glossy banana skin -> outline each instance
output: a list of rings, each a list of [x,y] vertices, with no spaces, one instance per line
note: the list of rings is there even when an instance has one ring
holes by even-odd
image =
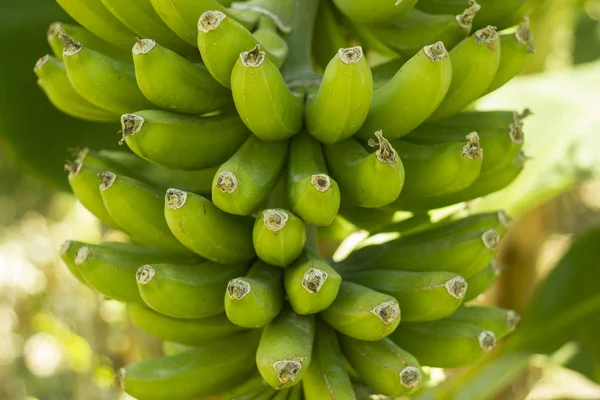
[[[157,400],[166,398],[184,400],[193,397],[206,396],[216,394],[236,384],[241,383],[250,376],[254,367],[253,356],[259,336],[258,332],[249,332],[207,343],[191,351],[167,357],[143,360],[129,365],[121,370],[121,383],[125,391],[133,396],[150,400]]]
[[[139,39],[132,50],[137,83],[145,97],[162,109],[187,114],[202,114],[219,110],[231,105],[232,100],[230,91],[218,83],[202,65],[193,63],[168,48],[163,46],[152,39]]]
[[[37,84],[44,92],[52,104],[58,109],[64,113],[75,118],[96,122],[115,122],[117,119],[117,115],[100,108],[89,102],[75,91],[69,80],[63,63],[58,58],[47,55],[38,60],[34,68],[34,72],[38,78]]]
[[[355,137],[363,139],[371,138],[374,131],[381,130],[389,140],[396,139],[407,134],[427,119],[443,101],[451,86],[453,66],[442,41],[425,47],[402,66],[391,80],[382,87],[374,91],[370,109],[364,124]]]
[[[202,345],[208,342],[242,332],[247,329],[235,325],[229,321],[224,313],[209,317],[200,319],[182,319],[169,317],[158,313],[144,306],[136,304],[128,304],[127,309],[129,317],[134,325],[151,335],[161,339],[189,345]]]
[[[351,19],[360,22],[372,24],[388,24],[399,20],[414,6],[417,0],[404,0],[400,2],[388,1],[382,1],[374,2],[367,0],[333,0],[338,9],[344,14]]]
[[[370,68],[360,46],[348,48],[341,48],[327,65],[321,84],[314,96],[309,97],[306,106],[306,128],[309,133],[324,143],[331,144],[348,138],[358,131],[365,121],[369,110],[373,88],[373,81]]]
[[[248,261],[255,257],[252,242],[252,219],[231,215],[220,210],[207,199],[196,194],[175,189],[169,189],[165,195],[164,218],[169,229],[181,243],[194,252],[212,261],[223,263],[235,263]]]
[[[496,280],[500,274],[503,267],[502,265],[494,260],[492,260],[484,269],[467,279],[468,287],[464,298],[464,302],[467,302],[476,298],[487,290]]]
[[[302,316],[295,313],[287,306],[275,320],[264,327],[256,355],[256,364],[262,377],[273,387],[279,390],[296,385],[300,382],[311,362],[315,332],[315,320],[313,315]]]
[[[443,368],[453,368],[468,365],[478,360],[495,347],[496,341],[494,334],[470,323],[455,321],[438,320],[440,321],[416,323],[404,323],[391,335],[391,339],[411,353],[424,365]]]
[[[347,281],[342,281],[338,294],[332,305],[320,313],[321,318],[339,332],[343,334],[360,340],[377,341],[387,336],[397,328],[401,318],[401,310],[397,300],[391,296],[358,284]]]
[[[136,277],[139,291],[142,298],[147,305],[159,313],[176,318],[204,318],[224,312],[223,294],[230,279],[245,273],[250,265],[242,263],[236,265],[224,265],[208,261],[200,264],[167,264],[154,262],[150,264],[145,264],[139,267],[136,273]]]
[[[454,312],[461,304],[467,289],[467,284],[463,278],[455,274],[446,272],[419,272],[370,270],[368,271],[360,271],[349,274],[345,278],[351,281],[392,296],[399,302],[402,313],[402,321],[430,321],[446,317]]]
[[[447,321],[458,321],[472,324],[486,330],[492,331],[497,339],[502,339],[513,331],[519,322],[520,318],[519,314],[512,310],[497,307],[475,306],[465,306],[457,309],[455,313],[446,318]]]
[[[497,26],[499,30],[506,28],[512,25],[507,18],[517,9],[525,3],[525,0],[507,0],[499,2],[494,0],[476,0],[481,7],[481,11],[477,14],[477,18],[473,21],[476,29],[491,25]],[[416,4],[416,8],[427,12],[436,14],[457,13],[463,9],[469,4],[469,0],[421,0]]]
[[[267,209],[258,213],[255,222],[252,235],[253,239],[254,248],[259,258],[270,264],[284,268],[291,264],[301,253],[304,247],[306,240],[306,231],[304,222],[299,218],[287,210],[281,209]]]
[[[355,206],[345,201],[341,203],[339,215],[352,224],[361,229],[371,232],[378,230],[380,228],[392,223],[393,217],[395,213],[395,210],[384,208],[367,208]]]
[[[414,356],[403,349],[387,338],[374,342],[362,341],[343,335],[339,335],[341,347],[348,361],[358,374],[361,381],[365,382],[378,393],[393,397],[409,395],[419,388],[421,381],[421,374],[419,362]]]
[[[240,54],[231,73],[231,88],[236,109],[242,120],[251,131],[262,140],[270,141],[287,139],[302,130],[302,119],[304,107],[304,96],[293,92],[289,89],[281,73],[276,66],[258,46],[252,49],[248,49]]]
[[[262,261],[256,261],[246,275],[229,281],[226,291],[224,303],[227,316],[234,324],[248,328],[261,328],[277,317],[284,305],[283,270],[267,264]]]
[[[250,134],[236,114],[230,112],[211,116],[202,116],[180,115],[172,112],[153,110],[147,110],[123,115],[121,119],[123,140],[135,154],[152,163],[174,169],[197,170],[217,166],[225,161],[234,154],[239,147],[246,141]]]

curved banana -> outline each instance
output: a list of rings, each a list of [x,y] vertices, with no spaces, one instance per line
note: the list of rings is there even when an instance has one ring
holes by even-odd
[[[468,283],[467,291],[464,297],[464,301],[465,303],[476,298],[487,290],[496,280],[504,267],[500,263],[493,259],[484,269],[467,279],[467,285]]]
[[[515,330],[520,320],[519,314],[512,310],[497,307],[481,306],[465,306],[457,309],[455,313],[444,319],[447,321],[458,321],[472,324],[486,330],[492,331],[498,340],[503,338]]]
[[[373,81],[370,69],[360,46],[348,48],[341,48],[326,66],[322,82],[316,93],[308,99],[306,106],[306,128],[309,133],[323,143],[331,144],[348,138],[357,132],[366,120],[370,105],[373,87]]]
[[[122,115],[121,119],[123,140],[134,153],[142,158],[155,164],[175,169],[193,170],[217,166],[230,158],[247,139],[250,134],[238,116],[234,113],[221,114],[209,116],[201,116],[181,115],[167,111],[147,110]]]
[[[404,167],[397,153],[388,140],[384,138],[382,131],[376,131],[375,135],[377,140],[369,140],[369,146],[378,148],[374,153],[370,153],[362,144],[352,138],[330,145],[325,146],[325,156],[331,173],[338,183],[342,193],[352,204],[363,207],[380,207],[391,203],[398,198],[404,183]]]
[[[439,42],[432,45],[425,46],[419,53],[406,62],[389,82],[382,87],[374,91],[373,97],[366,121],[357,134],[360,139],[368,139],[376,130],[383,130],[389,140],[395,139],[407,134],[427,119],[443,101],[451,86],[453,71],[453,66],[443,43]]]
[[[232,390],[222,395],[225,400],[251,400],[255,398],[254,396],[266,391],[270,391],[272,396],[275,393],[266,381],[257,373],[245,382],[240,385]]]
[[[231,73],[231,87],[235,106],[242,120],[251,131],[262,140],[271,141],[286,139],[298,133],[302,128],[302,121],[304,105],[304,96],[289,89],[281,73],[274,64],[257,45],[252,50],[241,53]]]
[[[227,214],[216,207],[208,199],[196,194],[176,189],[168,189],[165,196],[164,213],[163,219],[174,236],[188,248],[194,252],[212,261],[223,263],[237,263],[251,260],[255,256],[252,241],[252,219]]]
[[[368,0],[333,0],[337,8],[345,15],[352,20],[364,23],[373,24],[389,24],[399,20],[417,3],[417,0],[380,1],[375,2]]]
[[[339,215],[352,224],[361,229],[372,232],[392,223],[395,212],[395,210],[387,208],[367,208],[355,206],[345,201],[341,203]]]
[[[515,12],[521,5],[525,3],[525,0],[505,0],[501,1],[493,0],[476,0],[481,6],[481,11],[478,15],[475,21],[475,27],[480,28],[489,25],[497,26],[500,30],[512,26],[505,23],[508,16]],[[434,14],[439,14],[456,13],[463,9],[469,0],[421,0],[416,4],[416,8]]]
[[[317,65],[321,70],[325,70],[331,59],[331,55],[336,53],[341,48],[345,48],[349,47],[349,39],[344,35],[343,26],[336,16],[336,10],[331,0],[320,0],[314,25],[312,41],[312,54]]]
[[[258,28],[252,34],[257,41],[265,50],[269,55],[269,59],[277,66],[283,65],[289,51],[288,45],[284,38],[278,33],[277,25],[273,19],[267,16],[264,16],[259,19]]]
[[[78,252],[81,247],[85,246],[85,243],[70,240],[66,240],[61,246],[59,252],[60,257],[67,266],[72,275],[80,282],[87,286],[87,283],[83,277],[75,261],[76,256]]]
[[[255,222],[252,235],[254,248],[258,257],[269,264],[285,268],[295,260],[301,253],[304,247],[306,240],[306,231],[304,222],[299,218],[285,209],[276,208],[278,209],[266,209],[258,213]]]
[[[195,64],[169,49],[160,45],[151,39],[139,39],[132,50],[137,83],[145,97],[161,108],[165,110],[189,114],[203,114],[223,109],[231,105],[232,100],[230,91],[218,83],[202,65]]]

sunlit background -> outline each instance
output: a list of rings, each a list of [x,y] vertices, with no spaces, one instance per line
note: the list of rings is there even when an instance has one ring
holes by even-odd
[[[140,357],[160,354],[160,343],[130,326],[126,319],[123,305],[103,298],[78,282],[61,262],[57,251],[66,239],[95,242],[124,239],[118,233],[105,228],[67,193],[57,193],[22,172],[11,160],[5,148],[0,147],[0,400],[126,399],[114,385],[115,369]],[[521,216],[504,242],[499,256],[508,267],[507,272],[494,288],[478,301],[524,311],[536,281],[547,273],[567,249],[572,236],[592,226],[600,226],[600,180],[593,179],[600,171],[600,61],[600,1],[550,0],[547,9],[537,19],[534,27],[538,52],[527,67],[527,74],[544,73],[522,77],[479,103],[481,109],[521,109],[528,105],[536,113],[526,124],[526,150],[532,158],[523,176],[502,193],[470,205],[475,211],[502,207]],[[566,346],[551,359],[542,356],[533,363],[527,376],[500,396],[506,399],[600,399],[600,387],[584,376],[563,367],[574,361],[578,349]],[[435,378],[445,379],[438,371],[433,371]]]

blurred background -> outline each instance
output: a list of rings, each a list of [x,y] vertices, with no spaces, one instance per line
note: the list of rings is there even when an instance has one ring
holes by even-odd
[[[0,53],[4,56],[0,68],[0,256],[0,400],[126,399],[113,385],[115,369],[142,355],[159,354],[159,344],[128,325],[122,304],[103,299],[73,278],[58,256],[59,247],[67,239],[95,242],[119,239],[119,234],[104,227],[66,192],[67,181],[61,167],[69,156],[67,149],[84,144],[97,148],[116,147],[118,126],[85,123],[71,119],[54,110],[36,85],[32,68],[38,58],[49,52],[45,40],[45,32],[51,21],[70,21],[53,1],[24,0],[0,2]],[[526,142],[525,149],[531,158],[525,172],[505,190],[469,205],[475,211],[503,208],[516,217],[516,222],[503,242],[499,257],[507,268],[499,282],[479,301],[525,312],[537,282],[545,276],[565,253],[574,237],[591,228],[600,226],[600,9],[600,0],[548,0],[538,15],[532,16],[537,52],[530,60],[522,76],[478,103],[479,109],[532,109],[535,115],[525,122]],[[563,353],[537,359],[497,398],[508,399],[600,399],[600,355],[582,363],[581,349],[562,349]]]

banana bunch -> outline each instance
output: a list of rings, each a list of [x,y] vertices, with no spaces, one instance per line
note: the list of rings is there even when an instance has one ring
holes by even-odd
[[[39,59],[34,69],[40,87],[57,108],[76,118],[103,123],[121,123],[120,142],[128,151],[79,148],[65,167],[76,199],[103,223],[128,235],[132,243],[86,243],[68,240],[61,249],[62,258],[76,279],[106,297],[126,303],[130,319],[141,329],[164,341],[164,357],[136,362],[121,369],[120,382],[126,392],[140,400],[241,399],[287,400],[356,399],[366,393],[395,397],[410,395],[428,383],[420,365],[445,368],[463,367],[480,359],[516,327],[519,317],[514,311],[464,304],[485,292],[503,269],[493,256],[511,219],[502,211],[464,216],[457,213],[432,224],[428,211],[479,198],[504,187],[520,174],[527,158],[522,152],[526,111],[465,111],[471,103],[517,76],[534,45],[525,13],[532,10],[527,0],[448,0],[252,0],[241,2],[202,0],[56,0],[80,26],[56,22],[49,27],[48,41],[53,53]],[[335,263],[319,250],[329,241],[337,245],[350,232],[361,229],[371,233],[349,255]],[[374,67],[367,61],[372,52],[389,60]]]

